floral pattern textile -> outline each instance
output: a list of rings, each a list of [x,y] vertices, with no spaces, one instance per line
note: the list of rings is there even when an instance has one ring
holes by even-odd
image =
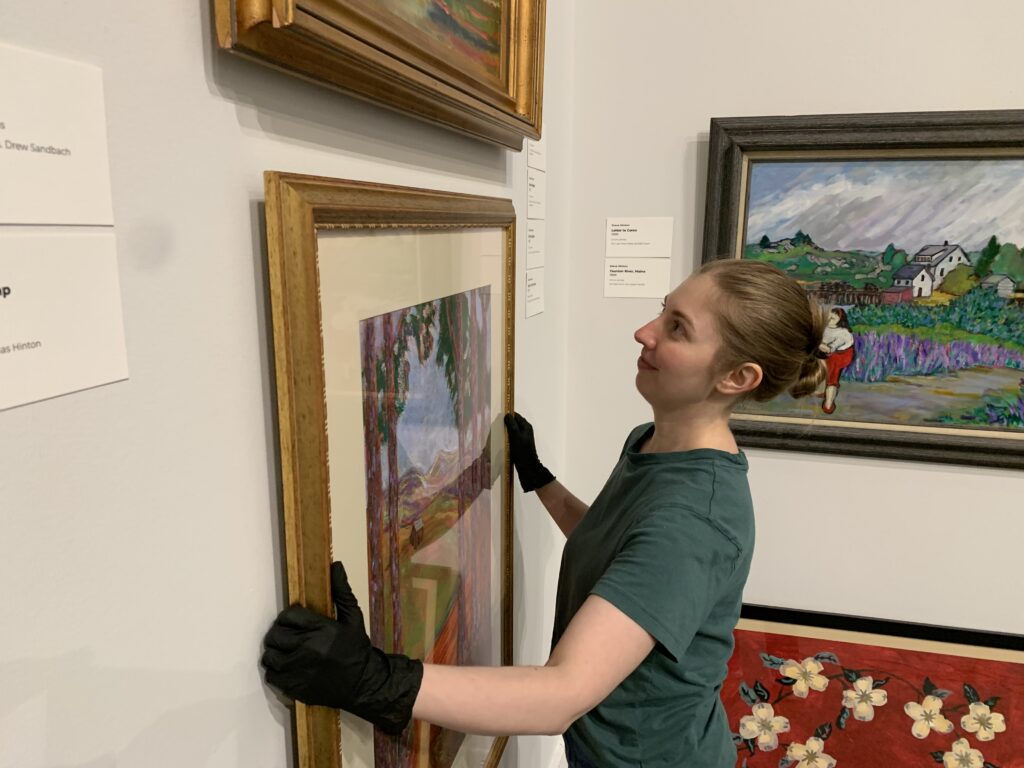
[[[737,628],[736,645],[722,694],[737,751],[737,768],[860,768],[940,765],[944,768],[1024,768],[1024,655],[1020,663],[982,658],[987,649],[960,646],[965,655],[950,655],[919,650],[920,645],[902,638],[879,638],[879,645],[828,640],[827,629],[816,638]]]

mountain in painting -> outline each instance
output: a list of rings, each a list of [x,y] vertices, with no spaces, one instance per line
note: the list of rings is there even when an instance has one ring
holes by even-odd
[[[442,495],[454,496],[457,490],[454,486],[461,471],[458,451],[449,451],[439,450],[432,465],[425,473],[414,467],[406,472],[399,481],[399,502],[402,512],[401,519],[403,525],[411,524]]]

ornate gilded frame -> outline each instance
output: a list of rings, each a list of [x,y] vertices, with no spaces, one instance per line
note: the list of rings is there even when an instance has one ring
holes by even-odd
[[[504,412],[513,410],[514,357],[515,211],[510,200],[267,171],[265,179],[269,281],[274,343],[288,603],[298,603],[330,615],[331,511],[329,488],[326,388],[318,264],[318,234],[335,230],[450,230],[500,228],[504,247],[502,274],[503,295],[501,341],[503,347],[502,396]],[[296,703],[294,714],[297,765],[301,768],[341,768],[341,727],[335,710]],[[501,486],[501,663],[512,663],[512,481],[507,450],[503,450]],[[495,739],[486,766],[497,766],[507,739]]]
[[[523,138],[539,138],[542,112],[544,37],[546,0],[502,0],[502,42],[500,56],[500,75],[493,82],[456,66],[443,50],[405,32],[392,14],[369,0],[214,0],[216,36],[219,46],[313,81],[472,136],[520,151]]]

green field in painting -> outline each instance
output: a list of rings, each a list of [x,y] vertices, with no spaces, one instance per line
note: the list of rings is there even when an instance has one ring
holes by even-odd
[[[892,275],[907,262],[905,251],[898,251],[887,264],[880,253],[860,251],[835,251],[823,249],[813,244],[803,244],[783,249],[764,249],[754,243],[744,246],[743,258],[767,261],[801,281],[808,282],[838,281],[846,283],[855,288],[862,288],[869,284],[884,289],[892,284]]]
[[[442,577],[436,579],[437,589],[434,616],[425,616],[426,604],[421,595],[409,601],[403,601],[402,614],[403,645],[406,653],[418,658],[424,658],[426,651],[440,635],[455,599],[458,586],[458,546],[454,528],[458,525],[458,500],[450,494],[441,494],[429,505],[422,518],[424,526],[421,532],[422,539],[415,548],[410,539],[412,528],[406,525],[399,527],[399,577],[403,594],[419,595],[420,591],[413,588],[411,579],[422,574],[423,566],[416,562],[415,552],[432,545],[435,549],[432,560],[435,564],[426,569],[434,576],[444,572]],[[384,548],[382,555],[384,573],[389,572],[391,561],[389,548]],[[392,633],[392,616],[389,610],[384,616],[386,637]],[[384,581],[384,605],[390,605],[391,596],[390,581]],[[440,559],[445,565],[436,564]]]

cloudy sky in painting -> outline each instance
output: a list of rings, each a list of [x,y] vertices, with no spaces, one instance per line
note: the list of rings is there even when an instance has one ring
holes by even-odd
[[[766,233],[772,241],[792,236],[799,229],[809,234],[820,247],[839,250],[883,250],[890,241],[911,253],[928,244],[959,243],[968,251],[981,249],[993,233],[1003,242],[1024,243],[1024,160],[946,160],[818,162],[761,162],[752,164],[746,241],[756,243]]]

